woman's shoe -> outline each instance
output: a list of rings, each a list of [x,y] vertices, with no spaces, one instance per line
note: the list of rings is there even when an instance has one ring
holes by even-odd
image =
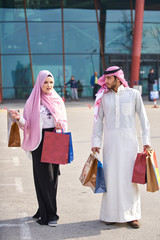
[[[48,222],[48,226],[53,227],[57,227],[57,221],[55,219],[54,221],[50,221]]]
[[[47,225],[47,221],[44,221],[40,219],[36,221],[39,225]]]

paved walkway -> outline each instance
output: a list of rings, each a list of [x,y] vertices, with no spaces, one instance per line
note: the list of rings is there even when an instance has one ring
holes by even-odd
[[[75,157],[74,162],[69,165],[61,167],[61,176],[59,177],[58,200],[58,213],[60,217],[58,228],[53,228],[46,226],[39,226],[32,217],[36,210],[37,206],[32,174],[32,162],[27,157],[21,148],[7,148],[7,131],[6,108],[12,109],[23,109],[24,101],[5,101],[0,106],[0,185],[0,232],[1,240],[21,240],[25,239],[38,240],[60,240],[64,239],[91,240],[142,240],[160,240],[160,191],[155,193],[147,193],[145,185],[140,185],[142,205],[141,229],[132,229],[126,224],[116,224],[112,226],[108,226],[99,220],[99,215],[101,199],[102,194],[94,194],[90,188],[84,187],[80,184],[79,177],[83,166],[90,153],[91,137],[93,121],[93,108],[94,102],[90,99],[84,99],[77,102],[72,102],[66,103],[67,112],[69,125],[69,129],[72,133]],[[153,104],[144,99],[146,110],[151,126],[151,139],[152,145],[156,150],[159,168],[160,171],[160,108],[152,108]],[[137,129],[141,147],[139,126],[137,123]]]

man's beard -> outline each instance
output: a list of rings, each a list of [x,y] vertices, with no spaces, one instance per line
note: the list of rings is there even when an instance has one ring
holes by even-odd
[[[107,86],[108,89],[110,90],[114,90],[117,85],[117,80],[116,79],[112,82],[112,86],[110,87]]]

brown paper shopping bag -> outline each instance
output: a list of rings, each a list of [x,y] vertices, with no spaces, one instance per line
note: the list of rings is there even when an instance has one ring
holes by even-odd
[[[21,145],[20,134],[19,127],[16,121],[17,120],[13,120],[9,112],[10,111],[7,111],[7,115],[8,129],[8,147],[20,147]]]
[[[152,192],[158,191],[159,189],[159,183],[160,179],[159,174],[157,163],[156,154],[155,156],[155,151],[154,149],[149,151],[148,152],[148,156],[146,157],[147,171],[147,191]]]
[[[83,186],[87,186],[92,188],[93,191],[95,191],[96,182],[97,168],[98,160],[94,154],[90,154],[90,155],[85,163],[85,164],[82,171],[80,176],[79,179]]]

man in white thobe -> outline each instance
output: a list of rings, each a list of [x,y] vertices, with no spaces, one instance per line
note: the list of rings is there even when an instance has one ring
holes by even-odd
[[[92,152],[100,152],[103,131],[104,133],[103,160],[104,173],[106,184],[107,192],[103,194],[100,215],[100,219],[108,224],[128,222],[132,228],[139,228],[140,224],[138,220],[141,218],[141,209],[139,189],[137,184],[131,182],[134,164],[137,154],[139,150],[138,145],[138,141],[136,131],[136,122],[135,117],[137,112],[140,121],[142,133],[143,149],[150,148],[150,128],[143,102],[139,91],[128,87],[128,85],[124,77],[123,71],[118,66],[112,66],[107,69],[98,81],[101,88],[98,93],[95,102],[95,116],[92,139]]]

